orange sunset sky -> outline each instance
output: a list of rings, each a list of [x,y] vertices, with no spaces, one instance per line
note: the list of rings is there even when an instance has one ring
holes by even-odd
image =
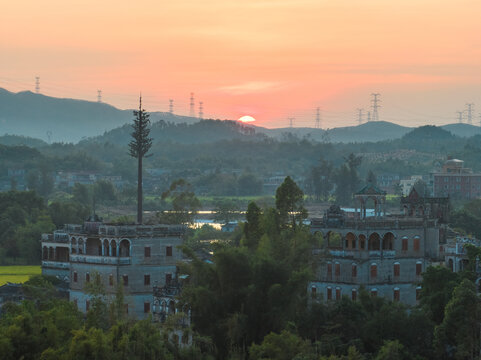
[[[357,108],[369,109],[371,92],[381,93],[380,119],[410,126],[425,124],[444,124],[456,122],[456,111],[465,110],[465,103],[475,103],[474,123],[479,125],[481,108],[481,1],[381,0],[242,0],[108,1],[2,0],[0,10],[0,86],[11,91],[34,90],[35,75],[40,77],[42,94],[96,100],[97,89],[102,89],[104,101],[120,108],[134,108],[141,90],[147,111],[168,111],[168,98],[175,99],[175,114],[189,115],[189,93],[194,91],[196,101],[203,101],[205,117],[236,119],[243,115],[250,115],[257,119],[256,125],[271,127],[287,127],[287,117],[295,117],[294,126],[314,126],[315,107],[322,107],[322,128],[357,124]]]

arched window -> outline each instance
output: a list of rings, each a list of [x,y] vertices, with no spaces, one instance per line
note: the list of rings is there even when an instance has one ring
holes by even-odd
[[[331,300],[332,298],[332,289],[331,287],[327,287],[327,300]]]
[[[352,274],[351,272],[352,278],[356,278],[357,276],[357,264],[353,263],[352,266]]]
[[[373,297],[377,297],[378,293],[378,290],[376,288],[372,288],[370,292],[372,298]]]
[[[327,264],[327,275],[328,279],[331,279],[332,277],[332,264],[333,263],[329,262]]]
[[[350,232],[346,234],[345,243],[346,243],[345,246],[346,249],[356,249],[356,236],[352,233]]]
[[[393,273],[394,277],[399,277],[400,275],[400,264],[401,263],[397,262],[395,263],[394,264],[393,269]]]
[[[336,287],[336,300],[340,300],[341,298],[341,289],[340,287]]]
[[[365,250],[366,248],[366,236],[362,234],[360,235],[359,236],[359,246],[360,250]]]
[[[130,255],[130,242],[126,239],[122,239],[119,245],[119,256],[122,257],[129,257]]]
[[[351,299],[354,301],[358,300],[357,299],[357,289],[355,289],[353,288],[351,292]]]
[[[369,236],[368,247],[369,245],[369,250],[380,250],[380,237],[378,233],[374,233]]]
[[[416,276],[421,276],[422,272],[422,262],[418,261],[416,264]]]
[[[413,250],[415,251],[419,251],[420,249],[420,239],[417,235],[415,238],[414,236],[413,245]]]
[[[403,237],[402,240],[402,251],[408,251],[408,239],[407,237]]]
[[[385,250],[393,250],[394,248],[394,241],[395,237],[393,233],[389,232],[388,232],[383,236],[382,245],[382,249]]]
[[[400,289],[398,288],[394,288],[393,293],[393,301],[397,301],[396,302],[400,301]]]
[[[117,256],[117,245],[115,240],[111,240],[110,245],[110,256],[115,257]]]
[[[341,263],[337,262],[335,264],[335,275],[336,277],[340,276],[340,264]]]
[[[371,279],[376,279],[377,277],[377,265],[376,263],[372,263],[370,267],[370,275]]]

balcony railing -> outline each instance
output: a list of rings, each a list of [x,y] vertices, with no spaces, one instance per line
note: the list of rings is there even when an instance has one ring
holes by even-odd
[[[70,264],[69,262],[51,261],[42,261],[42,267],[47,268],[66,269],[68,270],[70,268]]]
[[[329,249],[328,251],[330,255],[334,257],[353,258],[361,258],[359,259],[368,258],[396,258],[396,250],[372,250],[368,251],[362,250],[336,250],[338,249],[333,250]],[[322,252],[319,250],[314,250],[314,254],[319,254]]]
[[[70,262],[83,263],[102,264],[111,265],[130,265],[130,257],[116,257],[98,256],[75,254],[70,255]]]

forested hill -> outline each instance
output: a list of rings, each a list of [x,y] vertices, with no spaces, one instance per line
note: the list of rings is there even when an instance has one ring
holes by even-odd
[[[29,91],[14,93],[0,88],[0,135],[9,134],[20,135],[58,142],[77,142],[83,138],[96,136],[125,124],[131,122],[133,117],[132,110],[120,110],[108,104],[82,100],[58,98],[33,93]],[[199,119],[158,112],[154,112],[150,114],[153,122],[161,119],[171,122],[193,123]]]
[[[266,138],[266,135],[258,134],[252,128],[235,121],[208,120],[204,120],[191,124],[187,124],[183,123],[179,124],[163,122],[162,120],[152,123],[150,136],[152,137],[155,143],[163,143],[168,142],[186,144],[193,144],[217,142],[221,140],[244,139],[261,140]],[[131,140],[132,127],[128,124],[110,131],[100,136],[85,140],[81,142],[82,144],[95,143],[112,143],[120,145],[127,145]]]

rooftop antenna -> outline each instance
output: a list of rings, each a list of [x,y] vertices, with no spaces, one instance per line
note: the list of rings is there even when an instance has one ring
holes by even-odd
[[[291,128],[293,127],[293,123],[295,119],[294,117],[289,117],[288,119],[289,123],[289,127]]]
[[[462,123],[463,121],[463,111],[456,111],[456,112],[458,116],[458,123]]]
[[[321,116],[321,112],[320,107],[317,107],[316,110],[316,119],[315,128],[319,129],[320,128]]]
[[[361,125],[363,120],[363,113],[364,109],[363,108],[359,108],[357,109],[358,113],[358,124]]]
[[[172,114],[173,114],[174,101],[173,99],[169,99],[169,113]]]
[[[35,77],[35,91],[38,95],[40,92],[40,77],[36,76],[38,77]]]
[[[199,119],[202,120],[203,120],[204,113],[203,112],[203,102],[201,102],[203,101],[199,102]]]
[[[467,120],[468,124],[472,124],[472,118],[474,103],[466,103],[467,109]]]
[[[190,94],[190,117],[195,117],[195,107],[194,98],[194,94],[192,91]]]
[[[372,106],[371,106],[373,110],[372,115],[372,120],[375,121],[379,121],[378,108],[381,106],[377,103],[381,101],[377,98],[381,95],[378,93],[373,93],[370,95],[374,98],[370,101],[372,101]]]
[[[97,90],[97,102],[100,103],[102,102],[102,90]]]

